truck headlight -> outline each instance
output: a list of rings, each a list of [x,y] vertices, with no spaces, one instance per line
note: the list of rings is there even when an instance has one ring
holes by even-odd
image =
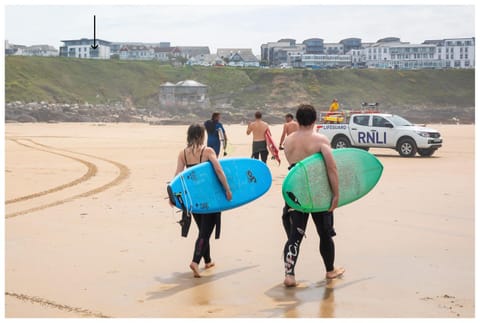
[[[430,136],[430,133],[429,132],[421,131],[416,131],[416,133],[420,136],[427,138],[431,137]]]

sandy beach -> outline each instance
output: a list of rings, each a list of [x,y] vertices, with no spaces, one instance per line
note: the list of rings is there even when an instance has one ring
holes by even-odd
[[[474,224],[474,125],[430,125],[442,133],[444,144],[431,158],[401,158],[395,150],[370,149],[384,164],[384,173],[378,185],[366,197],[335,211],[336,265],[346,267],[346,274],[340,279],[324,281],[325,272],[318,248],[318,236],[310,219],[296,268],[297,288],[284,289],[283,248],[286,238],[281,222],[282,206],[281,185],[288,166],[285,161],[278,167],[274,161],[268,162],[273,178],[272,187],[263,197],[247,205],[223,213],[221,239],[211,241],[212,257],[216,267],[202,271],[203,278],[193,278],[189,267],[198,230],[193,223],[188,238],[180,237],[179,214],[169,207],[166,197],[166,183],[173,177],[178,151],[184,147],[187,126],[154,126],[143,124],[5,124],[5,314],[7,318],[48,317],[182,318],[207,317],[236,318],[307,318],[322,317],[355,318],[471,318],[475,316]],[[250,156],[251,137],[245,136],[245,125],[225,125],[231,145],[229,156]],[[272,134],[278,143],[282,130],[281,125],[272,126]]]

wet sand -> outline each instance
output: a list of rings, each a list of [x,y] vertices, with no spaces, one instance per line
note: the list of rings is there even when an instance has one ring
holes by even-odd
[[[318,250],[318,240],[313,223],[309,222],[296,269],[298,288],[283,288],[282,250],[286,239],[281,222],[281,182],[288,170],[285,161],[278,167],[273,160],[268,162],[273,176],[272,189],[261,198],[246,206],[223,213],[221,240],[211,240],[212,257],[217,266],[202,272],[203,278],[194,278],[189,268],[197,229],[193,223],[188,238],[180,237],[179,214],[169,207],[166,199],[166,184],[174,173],[177,153],[185,143],[186,126],[153,126],[138,124],[6,124],[5,145],[6,212],[5,229],[5,315],[9,318],[42,317],[89,317],[158,318],[183,317],[264,318],[268,317],[413,318],[429,318],[474,317],[474,126],[436,125],[444,137],[444,146],[431,158],[402,158],[393,150],[371,149],[385,166],[382,179],[374,190],[361,200],[338,209],[335,215],[336,264],[346,268],[345,277],[328,282],[323,279],[325,272]],[[246,125],[225,125],[231,144],[230,156],[249,156],[251,139],[245,135]],[[274,126],[271,130],[276,141],[280,138],[282,126]]]

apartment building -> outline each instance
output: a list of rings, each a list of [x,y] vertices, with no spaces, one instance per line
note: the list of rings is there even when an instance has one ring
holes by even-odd
[[[99,46],[96,49],[92,48],[94,41],[93,39],[82,38],[78,40],[61,40],[64,44],[60,49],[59,56],[78,58],[101,59],[110,59],[111,52],[110,47],[111,43],[107,41],[99,39],[96,39],[95,44]]]
[[[474,68],[475,64],[475,40],[474,36],[469,38],[461,38],[437,40],[428,40],[423,43],[426,44],[434,44],[437,46],[435,56],[441,60],[445,62],[441,67],[450,68]]]
[[[299,44],[297,45],[295,39],[282,39],[277,42],[270,42],[261,45],[261,60],[270,66],[279,66],[282,64],[289,64],[289,56],[297,56],[304,53],[306,48],[306,44]]]
[[[355,50],[350,53],[356,60],[352,59],[352,63],[362,63],[369,68],[414,69],[466,68],[474,68],[475,38],[467,38],[436,40],[428,40],[421,44],[413,44],[402,42],[397,39],[390,38],[381,40],[376,43],[364,47],[361,51]]]

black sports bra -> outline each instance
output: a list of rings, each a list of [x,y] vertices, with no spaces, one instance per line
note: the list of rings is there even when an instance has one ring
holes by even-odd
[[[186,167],[187,168],[194,166],[202,162],[202,158],[205,147],[203,147],[201,151],[200,158],[200,159],[199,163],[193,164],[188,164],[187,159],[186,153],[186,149],[184,149],[184,155]]]

